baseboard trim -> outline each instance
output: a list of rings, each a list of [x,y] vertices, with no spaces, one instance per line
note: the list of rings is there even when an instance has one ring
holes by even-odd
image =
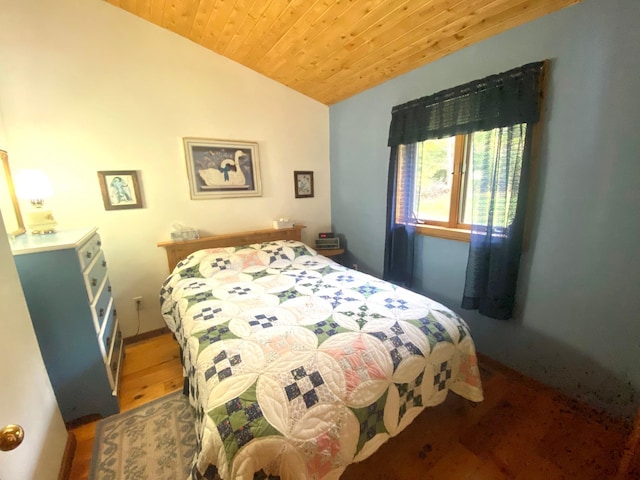
[[[74,459],[77,442],[76,438],[73,432],[68,432],[67,440],[64,452],[61,463],[60,471],[58,476],[58,480],[69,480],[71,472],[73,459]]]
[[[129,337],[124,338],[123,342],[126,345],[142,341],[162,335],[171,332],[167,326],[162,328],[158,329],[142,333],[143,334],[136,335]]]

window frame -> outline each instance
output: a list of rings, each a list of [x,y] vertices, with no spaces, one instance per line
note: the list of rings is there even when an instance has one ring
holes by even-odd
[[[533,209],[535,205],[538,171],[538,159],[544,125],[544,119],[543,117],[544,109],[542,106],[539,121],[532,125],[531,154],[529,176],[529,187],[527,192],[523,192],[527,197],[528,211],[525,219],[523,248],[523,252],[528,251],[530,232],[532,228]],[[448,222],[433,222],[419,222],[414,225],[418,235],[434,237],[465,242],[469,243],[471,239],[471,225],[467,224],[458,224],[454,226],[447,225]],[[546,97],[546,69],[543,78],[542,86],[543,102]],[[471,145],[467,142],[465,149],[465,154],[468,155],[468,149]],[[470,137],[472,134],[459,135],[455,137]],[[454,160],[454,167],[456,164],[456,160]]]
[[[521,193],[527,196],[527,213],[524,226],[522,252],[528,251],[534,213],[538,176],[538,161],[545,120],[545,106],[548,94],[548,84],[549,60],[544,60],[541,70],[540,85],[540,95],[539,116],[536,122],[532,124],[531,153],[529,169],[529,182],[528,191]],[[454,226],[450,226],[449,222],[419,221],[413,224],[416,234],[470,243],[471,239],[471,225],[458,223]],[[470,137],[474,132],[466,134],[456,135],[456,143],[459,137]],[[399,218],[399,208],[396,212],[396,222],[403,223]],[[458,204],[455,212],[459,212],[460,195],[458,195]],[[395,192],[397,201],[399,192]],[[469,142],[465,148],[469,148]]]
[[[464,178],[467,173],[468,167],[468,162],[471,134],[455,135],[453,171],[452,174],[452,188],[450,194],[449,213],[449,217],[448,221],[425,220],[419,220],[415,226],[417,234],[470,242],[471,224],[466,224],[461,222],[461,210]]]

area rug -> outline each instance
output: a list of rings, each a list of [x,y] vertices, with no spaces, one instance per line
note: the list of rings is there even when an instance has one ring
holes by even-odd
[[[194,415],[187,399],[180,390],[144,405],[123,413],[109,417],[97,423],[89,480],[179,480],[188,478],[196,446],[196,438],[194,428]]]

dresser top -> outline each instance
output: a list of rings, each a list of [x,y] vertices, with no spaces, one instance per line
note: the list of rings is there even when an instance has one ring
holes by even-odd
[[[63,230],[48,234],[42,234],[36,235],[28,233],[14,238],[11,242],[11,247],[13,255],[18,255],[58,250],[72,248],[76,249],[86,242],[97,230],[97,226],[92,228],[69,230]]]

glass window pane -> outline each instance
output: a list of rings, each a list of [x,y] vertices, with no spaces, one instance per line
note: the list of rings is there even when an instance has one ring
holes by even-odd
[[[452,181],[452,174],[454,165],[455,137],[443,138],[445,139],[428,140],[419,144],[417,171],[416,198],[418,210],[417,215],[419,220],[448,221],[450,212]]]
[[[477,224],[486,224],[490,221],[493,227],[508,228],[514,218],[517,202],[524,144],[524,136],[526,132],[526,125],[520,124],[509,127],[499,128],[489,131],[474,132],[471,136],[471,146],[468,152],[467,164],[463,187],[465,194],[461,207],[462,216],[464,223],[472,223],[472,216]]]

